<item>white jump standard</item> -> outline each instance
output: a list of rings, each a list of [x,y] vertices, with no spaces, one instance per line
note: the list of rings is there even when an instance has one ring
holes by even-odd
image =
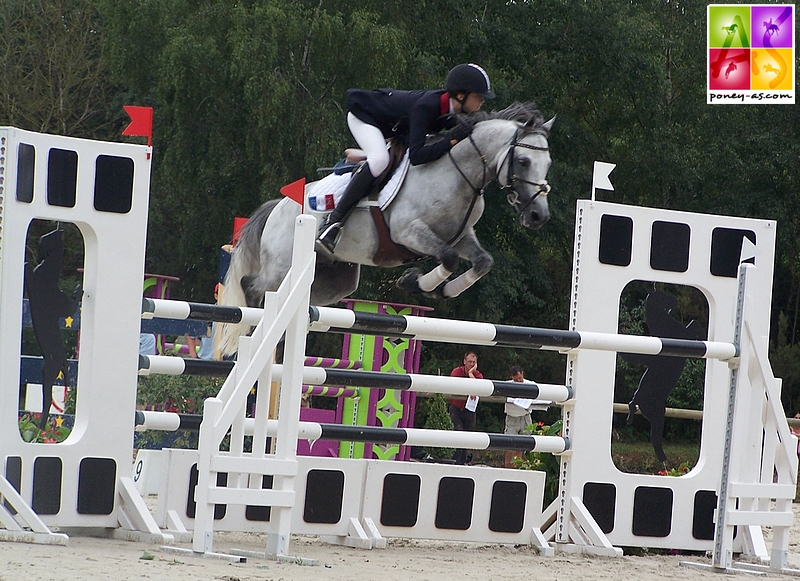
[[[50,535],[48,527],[128,530],[127,536],[135,536],[133,529],[145,532],[145,537],[167,543],[171,538],[161,533],[132,484],[129,473],[136,388],[136,358],[140,321],[141,290],[146,238],[151,151],[148,147],[47,135],[5,127],[0,129],[0,318],[0,492],[6,502],[0,506],[0,539],[24,538],[28,527],[34,533],[27,539],[36,542],[63,542],[65,535]],[[74,427],[67,441],[61,444],[24,443],[18,428],[23,287],[26,240],[32,220],[49,220],[76,225],[83,238],[84,260],[81,338],[77,379],[78,394]],[[108,353],[111,345],[118,358]],[[19,514],[12,516],[8,505]],[[19,492],[18,498],[9,488]]]

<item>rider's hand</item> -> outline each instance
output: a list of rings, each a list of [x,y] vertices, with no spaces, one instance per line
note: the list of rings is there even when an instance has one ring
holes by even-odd
[[[456,126],[448,130],[445,135],[448,140],[457,142],[463,140],[471,134],[473,130],[473,125],[469,122],[460,120]]]

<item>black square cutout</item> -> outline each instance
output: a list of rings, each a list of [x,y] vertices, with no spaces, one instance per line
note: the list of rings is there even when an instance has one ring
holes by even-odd
[[[615,520],[616,498],[616,488],[614,484],[608,483],[596,483],[588,482],[584,484],[583,493],[583,501],[584,505],[593,517],[603,533],[608,534],[614,530]]]
[[[267,522],[270,520],[271,510],[271,506],[265,506],[247,505],[245,508],[245,516],[246,520],[253,521]],[[262,475],[262,489],[272,489],[274,479],[273,475]]]
[[[29,203],[33,202],[34,188],[35,162],[35,147],[29,144],[21,143],[18,146],[17,176],[16,193],[16,200],[25,203]]]
[[[113,511],[116,488],[117,468],[115,460],[108,458],[87,458],[81,459],[79,469],[77,512],[81,514],[100,515],[110,515]]]
[[[723,277],[737,278],[743,238],[747,237],[752,243],[756,245],[756,236],[753,231],[727,228],[715,228],[712,232],[710,269],[711,275]],[[750,259],[744,262],[755,263],[754,259]]]
[[[128,213],[132,207],[134,162],[129,158],[104,155],[99,155],[96,160],[96,167],[94,191],[94,206],[96,210],[105,212]]]
[[[656,270],[675,272],[687,272],[689,263],[690,229],[689,224],[660,221],[656,221],[652,223],[650,257],[650,267]]]
[[[714,513],[717,507],[717,495],[715,491],[711,490],[700,490],[695,493],[692,527],[692,536],[697,539],[704,540],[714,540],[715,534]]]
[[[33,477],[32,508],[38,515],[54,515],[60,511],[62,480],[62,460],[58,457],[39,457],[34,460]]]
[[[474,499],[475,481],[469,478],[443,477],[439,483],[435,521],[435,525],[437,529],[465,530],[469,529],[471,525],[472,510]]]
[[[196,489],[198,481],[198,474],[197,464],[193,464],[190,470],[189,483],[186,511],[186,517],[194,519],[196,514]],[[215,504],[214,513],[214,520],[221,520],[226,515],[227,505],[223,504]],[[227,473],[217,473],[217,487],[225,487],[227,484]]]
[[[526,508],[527,486],[525,482],[513,481],[498,481],[493,484],[490,509],[489,524],[489,529],[494,532],[517,533],[522,532]]]
[[[22,458],[18,456],[10,456],[6,458],[5,477],[9,483],[18,493],[21,491],[22,471]],[[4,507],[13,515],[17,514],[17,512],[5,499],[3,502]]]
[[[412,527],[416,525],[418,517],[419,503],[421,484],[421,478],[415,474],[400,474],[390,473],[384,477],[381,504],[380,523],[385,526]]]
[[[667,537],[671,531],[671,525],[673,502],[673,492],[670,488],[647,487],[636,487],[634,498],[632,533],[637,536],[660,537]]]
[[[47,201],[49,205],[74,208],[76,201],[78,155],[75,151],[53,148],[49,150],[48,159],[47,192]]]
[[[326,470],[314,469],[307,473],[303,520],[309,523],[318,523],[335,524],[341,520],[344,493],[345,473],[338,470]]]
[[[632,236],[633,222],[630,217],[605,214],[601,218],[599,249],[599,261],[604,264],[626,267],[630,265],[632,253]]]

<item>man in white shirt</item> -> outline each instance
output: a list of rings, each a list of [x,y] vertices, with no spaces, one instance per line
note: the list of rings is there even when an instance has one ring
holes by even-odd
[[[514,435],[523,434],[528,434],[527,428],[532,424],[531,411],[536,410],[546,411],[551,403],[550,401],[524,398],[516,398],[508,397],[505,406],[506,419],[505,424],[505,434],[510,434]],[[519,366],[512,366],[509,372],[512,381],[531,383],[524,379],[524,370]],[[513,466],[513,457],[521,455],[522,451],[507,450],[505,456],[505,467],[509,468]]]

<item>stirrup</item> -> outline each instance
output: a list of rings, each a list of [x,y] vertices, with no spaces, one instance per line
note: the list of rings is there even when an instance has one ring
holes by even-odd
[[[329,258],[333,258],[333,254],[336,246],[341,235],[342,223],[340,222],[335,222],[335,223],[323,225],[323,230],[316,239],[315,250],[320,253]]]

